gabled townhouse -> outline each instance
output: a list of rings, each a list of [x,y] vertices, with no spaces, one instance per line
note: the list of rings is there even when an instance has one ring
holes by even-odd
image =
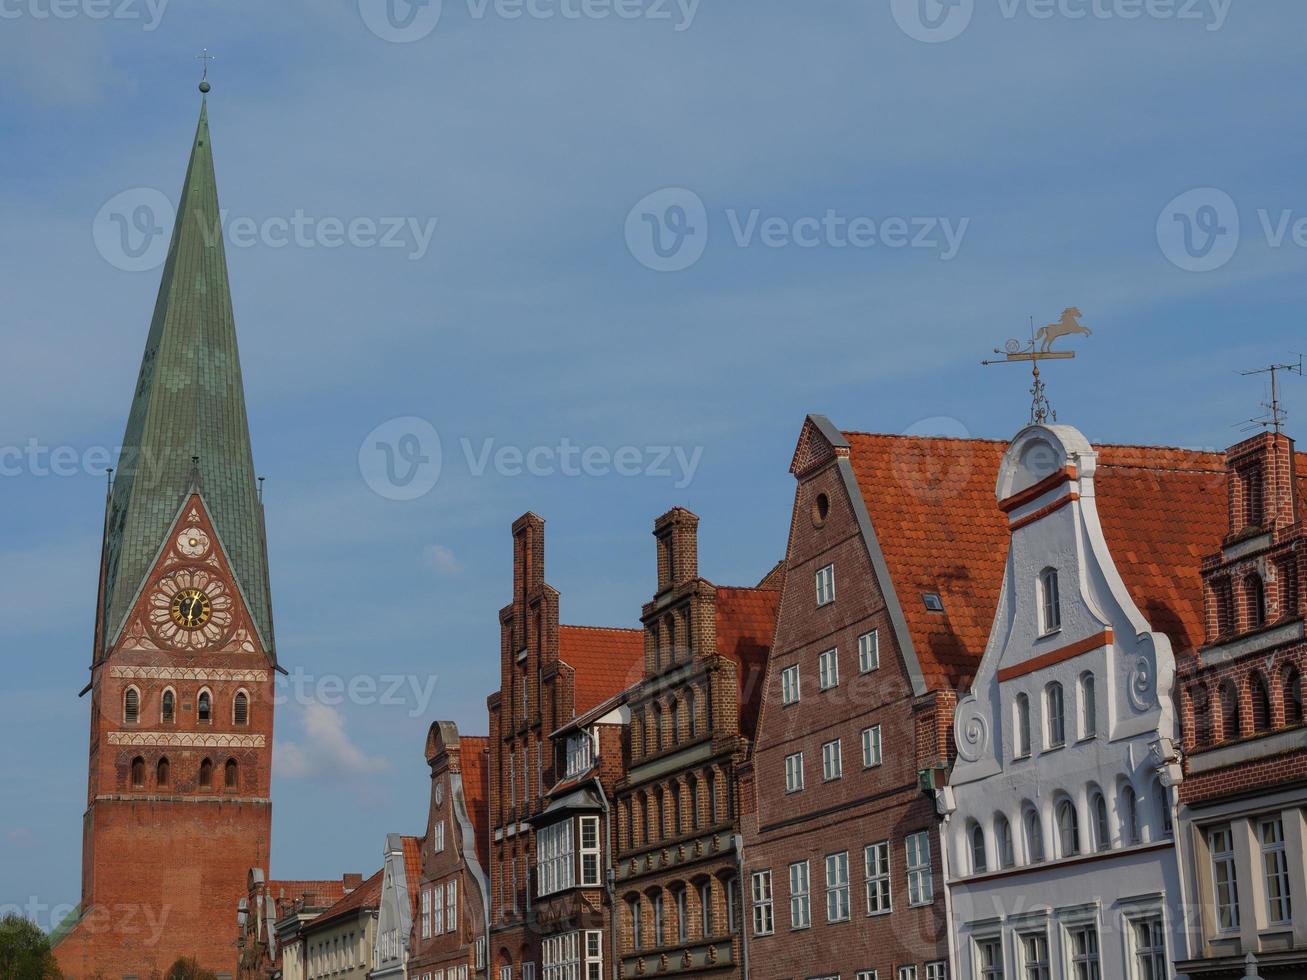
[[[335,880],[267,880],[262,868],[251,868],[247,874],[247,895],[237,903],[237,980],[269,980],[295,970],[300,956],[300,931],[303,925],[316,917],[362,883],[362,874],[347,874]]]
[[[1184,905],[1173,833],[1179,721],[1173,698],[1177,653],[1190,653],[1202,637],[1203,605],[1197,558],[1211,542],[1223,501],[1219,463],[1214,454],[1153,447],[1105,446],[1095,450],[1080,432],[1068,425],[1032,425],[1022,430],[1005,449],[999,443],[978,447],[974,465],[995,496],[979,497],[965,568],[977,584],[978,599],[996,608],[982,662],[955,715],[956,763],[939,795],[955,970],[958,980],[991,980],[1005,976],[1086,980],[1163,980],[1185,950]]]
[[[513,523],[513,600],[501,610],[500,689],[489,696],[489,798],[490,893],[489,962],[498,980],[537,980],[542,949],[535,909],[536,838],[530,822],[544,809],[545,790],[561,778],[549,736],[563,725],[631,685],[640,675],[644,641],[640,630],[559,625],[559,593],[544,581],[544,520],[529,512]]]
[[[756,979],[834,977],[862,980],[946,980],[948,955],[937,817],[931,793],[948,771],[955,690],[969,682],[984,646],[1001,567],[988,570],[993,583],[980,595],[973,562],[991,559],[974,548],[974,489],[987,481],[977,470],[994,449],[968,442],[841,432],[822,416],[805,420],[791,465],[796,487],[775,638],[768,664],[755,751],[745,790],[756,795],[757,811],[745,828],[748,975]]]
[[[407,972],[409,980],[464,980],[487,976],[486,936],[489,895],[488,748],[486,737],[462,736],[453,721],[437,721],[430,726],[424,751],[430,772],[430,793],[426,834],[420,839],[417,895],[407,942],[409,953]]]
[[[719,587],[698,574],[697,516],[678,506],[657,519],[653,532],[656,544],[656,594],[643,608],[643,677],[625,697],[629,720],[626,773],[614,789],[617,839],[613,872],[620,978],[649,975],[743,977],[747,966],[742,923],[740,828],[752,809],[752,796],[740,793],[740,772],[751,753],[783,574],[779,565],[757,588]]]
[[[1177,824],[1185,898],[1190,907],[1189,950],[1175,968],[1192,978],[1307,977],[1307,734],[1303,711],[1303,675],[1307,670],[1302,583],[1307,570],[1305,457],[1282,432],[1266,432],[1233,446],[1218,463],[1220,471],[1203,498],[1192,502],[1214,528],[1201,554],[1201,585],[1195,584],[1193,638],[1198,651],[1181,659],[1179,689],[1184,732],[1184,770]]]
[[[417,907],[421,866],[420,847],[422,838],[388,833],[383,858],[382,879],[375,932],[372,969],[369,980],[406,980],[408,963],[412,951],[410,944],[415,911]]]
[[[374,965],[376,927],[384,870],[379,870],[337,902],[302,927],[303,980],[367,980]],[[285,980],[299,980],[288,973],[284,973]]]

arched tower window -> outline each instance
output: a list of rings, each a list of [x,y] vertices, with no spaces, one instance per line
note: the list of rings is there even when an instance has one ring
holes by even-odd
[[[1290,666],[1284,672],[1282,684],[1282,693],[1285,725],[1299,726],[1303,721],[1303,714],[1302,681],[1301,674],[1297,668]]]
[[[207,723],[212,721],[212,694],[206,689],[199,693],[197,701],[197,716],[199,721]]]
[[[236,693],[233,703],[233,723],[237,726],[247,726],[249,723],[249,699],[248,695],[243,689]]]
[[[170,724],[175,722],[176,707],[176,697],[174,691],[170,688],[164,690],[161,701],[161,721],[166,724]]]
[[[229,758],[225,765],[225,788],[234,789],[238,787],[238,765],[235,759]]]
[[[139,788],[144,786],[144,777],[145,768],[144,759],[139,756],[133,759],[130,766],[130,779],[132,787]]]
[[[169,786],[170,780],[170,763],[166,756],[159,759],[156,768],[156,784],[161,787]]]
[[[135,686],[129,686],[124,693],[123,708],[123,724],[134,725],[139,723],[140,707],[140,692]]]
[[[1233,740],[1240,735],[1238,694],[1234,684],[1229,679],[1221,683],[1218,696],[1219,701],[1221,728],[1221,739],[1225,741]]]
[[[1189,690],[1189,696],[1193,719],[1193,739],[1196,748],[1201,749],[1210,746],[1213,738],[1212,727],[1212,716],[1209,692],[1203,684],[1197,684]]]
[[[1245,580],[1245,597],[1247,624],[1249,630],[1259,629],[1267,622],[1267,611],[1265,590],[1263,582],[1259,575],[1252,573]]]
[[[1259,672],[1254,671],[1250,677],[1249,686],[1252,711],[1252,728],[1254,733],[1262,733],[1270,730],[1272,722],[1271,704],[1267,684]]]
[[[213,763],[208,757],[202,760],[199,771],[199,785],[202,787],[210,787],[212,784],[212,777]]]

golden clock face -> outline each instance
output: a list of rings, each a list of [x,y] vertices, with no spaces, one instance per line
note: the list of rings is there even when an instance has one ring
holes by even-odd
[[[201,628],[207,624],[212,614],[212,604],[208,595],[199,588],[183,588],[174,595],[170,607],[170,614],[172,621],[182,628],[192,630]]]

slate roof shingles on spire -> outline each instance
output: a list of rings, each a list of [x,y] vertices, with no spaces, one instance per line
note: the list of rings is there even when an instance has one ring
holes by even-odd
[[[112,494],[106,543],[103,622],[105,645],[113,644],[193,480],[192,457],[198,457],[199,488],[264,646],[272,653],[272,628],[262,510],[258,500],[207,118],[207,104],[202,104],[178,211],[125,433]]]

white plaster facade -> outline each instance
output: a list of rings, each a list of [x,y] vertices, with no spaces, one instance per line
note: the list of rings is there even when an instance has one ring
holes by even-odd
[[[1033,425],[1016,435],[1002,460],[995,492],[1013,530],[1000,598],[987,647],[970,692],[963,695],[954,718],[958,758],[947,787],[938,793],[954,971],[958,980],[1058,980],[1153,980],[1171,975],[1171,963],[1184,956],[1180,884],[1172,831],[1177,723],[1171,697],[1175,666],[1168,637],[1152,631],[1121,580],[1100,525],[1094,481],[1098,457],[1080,431],[1066,425]]]
[[[404,855],[404,841],[401,834],[387,834],[384,858],[382,883],[373,950],[373,968],[368,980],[407,980],[407,969],[412,931],[413,913]]]

